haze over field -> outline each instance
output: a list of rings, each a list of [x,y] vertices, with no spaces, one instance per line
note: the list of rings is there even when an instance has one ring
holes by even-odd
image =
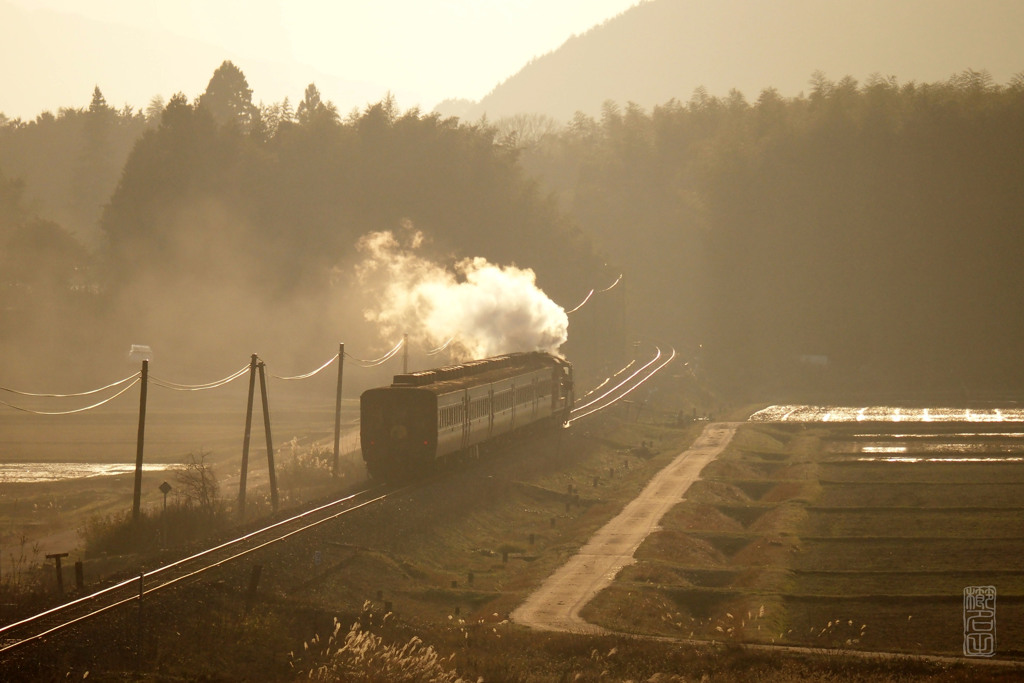
[[[1024,377],[1024,0],[391,0],[331,3],[308,0],[0,0],[0,462],[182,463],[167,510],[166,470],[136,478],[133,517],[109,515],[127,501],[127,476],[16,485],[0,470],[0,541],[10,568],[0,582],[1,616],[20,620],[48,585],[18,578],[70,542],[71,525],[85,524],[86,556],[108,576],[126,576],[185,547],[315,503],[282,544],[246,533],[259,555],[220,546],[241,562],[141,601],[161,587],[140,576],[137,628],[104,619],[95,636],[77,621],[65,648],[52,630],[16,657],[39,678],[105,678],[104,667],[166,674],[290,680],[354,652],[363,668],[383,661],[361,646],[338,646],[350,614],[377,646],[415,630],[416,638],[383,663],[405,666],[416,645],[444,644],[423,659],[474,680],[656,680],[665,668],[689,679],[772,679],[955,680],[979,669],[905,659],[915,651],[956,655],[976,590],[1000,602],[999,655],[1019,658],[1024,637],[1024,577],[1020,571]],[[674,510],[587,610],[587,620],[623,634],[582,658],[580,634],[540,640],[507,618],[529,590],[670,461],[694,463],[686,451],[705,421],[717,454],[688,489],[661,500]],[[516,363],[467,363],[467,369],[417,375],[433,387],[396,387],[375,409],[358,398],[393,377],[493,354],[549,351],[550,381]],[[452,468],[413,485],[366,489],[356,518],[341,519],[326,497],[361,490],[365,475],[423,473],[442,460]],[[688,647],[693,640],[806,646],[806,654]],[[266,475],[250,478],[249,448],[266,439]],[[847,648],[898,653],[875,660],[840,657]],[[771,403],[734,433],[726,420]]]
[[[164,4],[123,0],[0,0],[0,56],[7,65],[0,95],[0,113],[29,120],[43,111],[85,106],[94,84],[102,89],[111,105],[144,108],[153,96],[200,93],[214,67],[229,58],[245,71],[257,102],[296,101],[310,81],[344,114],[393,92],[402,105],[429,111],[442,102],[442,111],[479,118],[535,111],[567,120],[577,109],[594,116],[606,99],[650,107],[674,97],[685,101],[698,86],[719,97],[736,88],[752,99],[769,86],[789,97],[807,89],[811,74],[819,70],[835,80],[848,75],[862,80],[875,73],[908,81],[935,81],[965,69],[986,70],[1000,83],[1021,70],[1019,37],[1024,30],[1024,4],[1011,0],[864,0],[858,1],[638,0],[389,0],[371,3],[320,3],[310,0],[198,1]]]
[[[68,370],[102,379],[120,372],[129,344],[151,344],[161,360],[205,380],[237,367],[254,350],[288,369],[315,367],[343,340],[368,359],[393,347],[409,316],[366,318],[376,295],[358,288],[359,239],[413,225],[429,238],[418,255],[459,288],[481,275],[466,264],[495,264],[500,275],[531,273],[553,310],[569,308],[622,275],[623,285],[570,316],[513,338],[532,348],[560,349],[575,360],[611,363],[639,336],[670,342],[731,391],[753,397],[780,387],[973,393],[1014,390],[1024,371],[1015,358],[1024,337],[1024,270],[1019,267],[1024,149],[1018,36],[1024,33],[1024,4],[1000,1],[728,2],[390,2],[326,9],[302,2],[147,4],[138,3],[0,0],[0,48],[9,68],[0,100],[0,376],[31,388]],[[499,352],[489,343],[467,353]],[[423,337],[439,345],[449,332]]]
[[[445,98],[478,99],[529,60],[557,48],[565,40],[631,7],[636,0],[391,0],[333,3],[310,0],[221,0],[162,3],[121,0],[0,0],[0,57],[6,65],[0,97],[0,113],[29,120],[45,110],[85,106],[94,85],[99,85],[113,106],[144,107],[154,95],[166,99],[180,91],[190,94],[201,92],[214,68],[228,58],[244,69],[258,101],[298,100],[307,84],[315,81],[324,95],[345,113],[394,92],[403,106],[428,110]]]
[[[863,81],[875,74],[905,81],[934,82],[966,69],[985,70],[998,82],[1004,82],[1023,69],[1020,36],[1024,28],[1024,4],[1013,0],[764,0],[656,0],[642,4],[580,36],[571,38],[556,51],[531,62],[463,113],[472,118],[486,113],[492,118],[525,112],[541,112],[566,121],[577,111],[596,116],[607,99],[621,104],[632,101],[648,109],[674,98],[685,102],[698,87],[713,96],[726,96],[734,88],[752,102],[768,87],[789,98],[810,90],[812,74],[819,71],[836,80],[848,76]]]

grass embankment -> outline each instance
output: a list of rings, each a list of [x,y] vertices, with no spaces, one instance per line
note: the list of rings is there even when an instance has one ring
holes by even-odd
[[[639,559],[583,613],[598,623],[632,633],[715,639],[725,647],[627,637],[537,633],[506,622],[507,613],[642,489],[651,476],[690,443],[705,425],[675,426],[674,413],[605,416],[561,434],[561,441],[538,439],[424,484],[262,555],[166,593],[150,602],[140,667],[154,679],[285,680],[339,659],[322,655],[338,620],[336,641],[362,648],[353,669],[337,668],[341,680],[388,680],[365,665],[372,658],[436,664],[471,681],[647,680],[656,675],[723,681],[777,680],[962,680],[968,672],[976,680],[1014,680],[1000,672],[896,660],[865,661],[832,656],[867,622],[865,638],[881,627],[877,620],[856,622],[854,612],[832,613],[817,628],[826,634],[803,638],[821,653],[808,655],[744,649],[741,641],[769,642],[799,628],[798,620],[821,618],[795,599],[812,594],[807,556],[813,556],[814,534],[808,534],[831,480],[821,476],[824,432],[744,426],[730,449],[714,463],[637,554]],[[51,644],[46,665],[31,665],[58,678],[91,670],[90,680],[135,667],[135,614],[127,614]],[[263,569],[256,596],[246,596],[255,563]],[[834,604],[822,596],[822,616]],[[359,629],[347,639],[348,625],[359,622]]]
[[[1024,488],[1024,465],[1010,462],[957,463],[861,461],[843,453],[853,435],[866,427],[807,428],[803,426],[745,425],[728,450],[704,470],[702,477],[637,553],[638,563],[622,572],[617,582],[588,607],[583,616],[615,630],[731,642],[780,643],[810,647],[960,655],[963,641],[963,589],[968,586],[995,585],[998,591],[998,654],[1017,655],[1022,641],[1024,582],[1015,565],[1024,548],[1019,519]]]
[[[585,609],[583,617],[618,631],[731,642],[770,642],[786,629],[782,596],[790,579],[792,565],[800,547],[799,528],[806,516],[806,506],[818,493],[813,460],[814,438],[792,436],[776,430],[743,426],[724,453],[707,466],[681,502],[663,518],[661,531],[650,536],[637,552],[637,563],[621,572],[617,581]]]

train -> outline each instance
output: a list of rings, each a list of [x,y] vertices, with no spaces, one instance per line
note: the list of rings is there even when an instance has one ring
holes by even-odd
[[[370,477],[384,481],[408,480],[423,475],[465,455],[476,455],[484,448],[535,429],[566,424],[574,401],[572,365],[564,359],[545,352],[523,352],[507,354],[423,371],[395,375],[392,385],[365,390],[360,397],[360,440],[363,459]]]

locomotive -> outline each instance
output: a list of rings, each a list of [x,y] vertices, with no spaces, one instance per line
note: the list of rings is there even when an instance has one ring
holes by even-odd
[[[480,449],[500,439],[518,435],[531,428],[565,424],[573,405],[572,365],[563,359],[540,351],[508,354],[430,370],[396,375],[391,385],[367,390],[360,397],[360,436],[363,459],[370,477],[388,481],[409,479],[427,472],[448,460],[466,454],[477,454]]]

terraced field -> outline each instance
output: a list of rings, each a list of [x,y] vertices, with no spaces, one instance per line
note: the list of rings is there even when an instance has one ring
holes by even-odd
[[[1024,553],[1024,438],[1019,425],[1001,427],[952,424],[849,423],[828,425],[749,424],[740,429],[730,448],[704,470],[699,480],[637,553],[638,560],[584,612],[584,616],[610,628],[677,636],[836,648],[961,654],[963,645],[963,589],[971,585],[997,587],[997,655],[1020,655],[1024,641],[1024,575],[1018,568]]]

